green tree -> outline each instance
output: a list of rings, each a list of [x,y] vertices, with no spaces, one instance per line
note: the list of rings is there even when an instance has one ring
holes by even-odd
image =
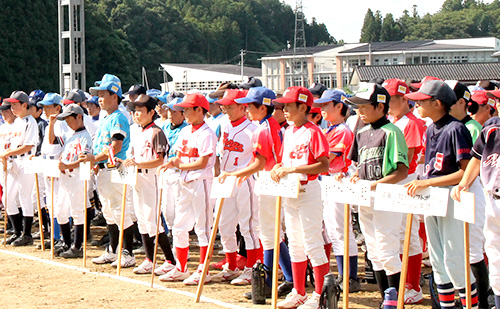
[[[375,34],[375,18],[373,13],[371,9],[368,9],[365,15],[363,25],[361,31],[360,43],[374,42],[376,37]]]
[[[388,13],[385,17],[382,24],[381,37],[380,41],[397,41],[402,39],[401,32],[401,26],[395,22],[392,14]]]

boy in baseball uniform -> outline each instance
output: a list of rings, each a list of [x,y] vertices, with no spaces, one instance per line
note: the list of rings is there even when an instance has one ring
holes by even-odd
[[[134,136],[135,140],[131,141],[131,157],[124,161],[125,167],[136,166],[138,170],[137,182],[133,189],[133,203],[138,222],[138,226],[145,250],[146,258],[138,267],[134,268],[133,272],[137,274],[147,274],[152,272],[157,266],[153,265],[154,255],[154,244],[157,228],[158,228],[158,242],[164,253],[166,260],[163,269],[170,270],[174,268],[175,260],[171,250],[170,243],[162,225],[157,227],[158,217],[158,177],[156,174],[156,168],[162,164],[169,147],[167,140],[163,132],[153,121],[157,100],[147,95],[140,94],[135,101],[129,103],[129,108],[134,111],[134,120],[141,127],[136,132]]]
[[[423,146],[424,127],[422,122],[418,120],[410,110],[408,102],[404,95],[409,93],[409,87],[403,80],[397,79],[389,79],[384,82],[382,86],[387,90],[391,97],[389,104],[389,109],[388,113],[391,118],[391,122],[397,126],[403,133],[408,149],[408,160],[409,164],[408,177],[398,184],[405,184],[417,178],[416,169]],[[420,226],[418,216],[413,215],[407,276],[407,280],[405,288],[405,304],[411,304],[418,303],[423,300],[423,294],[420,285],[422,258],[422,247],[420,242],[419,231]],[[404,215],[401,227],[402,241],[404,240],[404,236],[406,223],[406,217]]]
[[[449,115],[450,108],[457,100],[456,96],[452,89],[443,81],[434,80],[424,83],[418,92],[405,95],[408,99],[416,102],[416,106],[421,117],[430,117],[433,122],[427,129],[426,134],[425,169],[424,180],[415,180],[405,185],[408,189],[408,195],[415,195],[416,191],[431,186],[448,187],[458,184],[471,157],[472,138],[466,127],[456,119]],[[465,274],[463,246],[464,242],[464,227],[463,222],[455,219],[452,199],[450,197],[446,217],[426,216],[425,221],[429,250],[430,259],[438,289],[440,307],[453,307],[455,290],[458,289],[463,306],[465,306]],[[471,273],[471,280],[472,308],[477,308],[477,291],[475,287],[475,279]]]
[[[231,198],[225,199],[220,219],[219,230],[227,264],[223,266],[223,270],[212,278],[215,281],[230,281],[234,285],[247,285],[251,283],[252,275],[252,268],[258,258],[259,239],[257,230],[258,226],[258,207],[257,198],[254,192],[254,177],[249,177],[241,182],[240,186],[235,186]],[[245,97],[245,92],[237,89],[230,89],[225,92],[224,97],[216,102],[222,106],[228,116],[230,123],[222,128],[220,143],[221,162],[220,167],[222,172],[235,172],[248,166],[253,157],[253,133],[258,127],[245,117],[245,104],[237,104],[236,99]],[[237,244],[235,232],[239,223],[240,232],[245,241],[247,255],[246,266],[241,274],[237,267]]]
[[[300,173],[300,192],[298,198],[283,198],[285,217],[285,222],[291,257],[294,289],[288,295],[286,299],[278,303],[278,308],[318,308],[320,295],[323,287],[324,277],[329,271],[329,262],[325,252],[322,234],[323,208],[320,185],[317,178],[319,174],[328,172],[329,163],[329,149],[327,140],[319,127],[308,121],[307,116],[313,103],[313,96],[307,88],[295,86],[287,88],[282,98],[273,101],[285,104],[284,110],[287,120],[295,122],[286,129],[281,152],[282,161],[274,166],[271,172],[273,180],[278,181],[289,173]],[[312,296],[308,297],[305,290],[305,282],[308,257],[314,269],[315,289]]]
[[[372,181],[371,189],[375,190],[378,183],[398,183],[407,177],[408,171],[407,147],[402,131],[387,119],[387,114],[391,97],[385,88],[377,84],[368,83],[361,86],[356,95],[345,100],[357,107],[360,118],[366,125],[357,132],[348,158],[357,163],[356,170],[350,180],[356,182],[360,179]],[[361,229],[365,238],[368,255],[372,263],[381,297],[384,298],[384,291],[390,287],[399,288],[401,268],[401,260],[399,256],[400,248],[400,231],[403,213],[391,213],[375,210],[371,207],[359,207],[359,220]]]
[[[354,137],[352,132],[345,123],[344,120],[348,110],[348,105],[344,102],[347,96],[342,90],[325,90],[320,98],[315,100],[313,106],[319,106],[324,119],[329,123],[329,127],[323,130],[329,144],[329,169],[328,174],[333,176],[342,173],[347,173],[351,162],[347,157],[351,147]],[[324,221],[327,233],[332,242],[332,246],[340,276],[344,278],[343,269],[344,241],[344,204],[328,201],[324,201]],[[348,276],[350,284],[349,289],[350,292],[357,292],[361,289],[357,273],[358,253],[356,241],[351,224],[349,230],[349,250],[350,270]]]
[[[215,134],[204,121],[205,115],[209,109],[209,103],[201,93],[194,93],[186,96],[183,102],[176,105],[184,108],[184,116],[190,125],[181,130],[177,141],[173,148],[178,155],[159,168],[159,172],[169,168],[173,168],[181,170],[180,181],[180,194],[176,202],[176,213],[172,231],[177,260],[176,268],[158,278],[162,281],[184,281],[188,284],[199,280],[207,252],[210,232],[212,227],[214,203],[210,199],[210,191],[213,178],[213,167],[215,162],[217,138]],[[197,269],[190,277],[187,267],[187,260],[189,252],[189,232],[194,228],[197,235],[200,248],[200,261]],[[206,282],[212,280],[207,273]]]
[[[80,164],[79,155],[91,153],[92,149],[92,139],[84,124],[83,115],[84,113],[82,108],[76,104],[71,104],[64,107],[63,112],[57,116],[54,114],[49,117],[48,137],[48,141],[53,144],[57,143],[63,146],[59,160],[59,168],[61,172],[60,183],[57,197],[59,210],[57,215],[63,236],[64,241],[68,249],[60,253],[60,256],[64,258],[77,258],[83,256],[82,244],[84,237],[84,231],[85,207],[88,203],[84,201],[84,194],[77,170]],[[71,131],[67,131],[64,135],[57,137],[54,133],[54,128],[56,120],[65,121]],[[74,230],[74,240],[72,246],[69,218],[73,218]]]
[[[99,257],[92,259],[93,263],[97,264],[112,263],[112,266],[117,266],[117,250],[119,238],[119,225],[121,221],[123,185],[111,182],[111,171],[116,167],[115,157],[120,159],[125,160],[130,141],[130,128],[129,121],[119,108],[122,97],[121,83],[119,78],[110,74],[105,74],[101,81],[96,81],[96,86],[90,88],[91,94],[99,97],[100,108],[108,114],[100,122],[95,136],[92,154],[81,156],[82,161],[89,161],[98,167],[97,181],[103,214],[106,220],[110,243],[105,252]],[[123,227],[124,238],[123,242],[124,246],[121,262],[121,267],[131,267],[135,265],[135,257],[132,252],[133,240],[133,223],[132,216],[133,210],[127,204]]]
[[[7,182],[7,192],[8,202],[3,195],[3,204],[7,206],[7,213],[12,225],[14,228],[14,234],[7,239],[6,243],[15,246],[25,246],[33,244],[33,239],[31,234],[34,212],[34,205],[32,199],[32,194],[35,180],[33,176],[25,173],[23,160],[35,154],[39,138],[38,133],[38,127],[36,122],[29,112],[29,97],[24,91],[14,91],[9,98],[4,99],[4,102],[10,103],[13,114],[18,117],[21,121],[17,121],[13,127],[13,136],[11,140],[11,147],[0,154],[0,158],[3,162],[4,166],[11,163],[13,167],[8,171]],[[18,199],[22,210],[22,216],[17,206]]]

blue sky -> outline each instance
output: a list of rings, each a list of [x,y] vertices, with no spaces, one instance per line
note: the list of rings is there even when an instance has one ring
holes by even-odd
[[[365,14],[369,7],[373,12],[380,10],[383,17],[388,13],[392,13],[395,19],[400,17],[405,9],[411,12],[413,4],[417,4],[417,10],[420,16],[429,13],[433,14],[439,10],[444,2],[444,0],[427,0],[411,1],[403,0],[397,1],[391,0],[387,1],[359,0],[302,0],[305,15],[309,23],[314,16],[319,23],[324,23],[327,27],[330,34],[338,40],[342,39],[347,43],[351,43],[358,42]],[[281,0],[295,9],[296,0]],[[483,1],[489,3],[492,1]]]

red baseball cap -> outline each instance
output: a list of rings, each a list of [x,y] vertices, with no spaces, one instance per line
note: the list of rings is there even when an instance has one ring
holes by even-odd
[[[321,114],[321,107],[314,107],[310,110],[309,114],[318,113],[316,114]]]
[[[433,76],[426,76],[420,81],[422,82],[416,83],[412,83],[410,84],[410,88],[412,88],[412,90],[418,91],[425,82],[433,80],[443,80]]]
[[[188,94],[184,99],[184,101],[180,103],[175,105],[177,107],[181,107],[185,108],[192,107],[196,107],[198,106],[203,108],[208,111],[209,109],[209,103],[204,95],[200,93],[191,93],[193,94]]]
[[[238,89],[230,89],[226,90],[222,98],[214,102],[224,105],[229,105],[236,104],[238,103],[234,100],[236,99],[246,97],[247,91]]]
[[[485,105],[487,104],[492,107],[495,108],[495,100],[490,96],[488,96],[488,92],[483,90],[477,90],[479,91],[474,91],[471,98],[472,100],[480,105]]]
[[[499,99],[500,99],[500,90],[491,90],[486,92],[487,96],[492,97]]]
[[[401,95],[399,96],[404,96],[404,95],[409,93],[409,88],[405,81],[404,81],[400,79],[388,79],[387,81],[386,79],[382,85],[388,92],[390,96]]]
[[[309,89],[306,88],[301,86],[293,86],[288,88],[287,88],[283,94],[283,97],[273,100],[273,102],[286,104],[289,103],[295,103],[295,102],[307,104],[306,105],[311,107],[314,102],[314,99],[312,94]]]

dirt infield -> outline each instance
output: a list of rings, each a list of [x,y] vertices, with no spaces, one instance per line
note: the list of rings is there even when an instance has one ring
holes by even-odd
[[[179,308],[264,308],[269,306],[256,306],[241,296],[251,288],[233,286],[229,284],[206,284],[203,296],[210,298],[212,302],[202,301],[199,305],[194,302],[195,287],[188,287],[180,283],[163,283],[156,280],[155,288],[149,287],[150,275],[134,275],[131,268],[121,270],[121,278],[116,278],[116,270],[109,265],[93,265],[89,259],[101,255],[103,248],[88,246],[87,270],[82,270],[82,259],[68,260],[56,257],[53,261],[50,257],[50,250],[43,252],[34,246],[20,248],[0,245],[0,262],[2,273],[0,280],[2,306],[8,308],[37,307],[60,307],[64,308],[85,307],[137,308],[154,307]],[[379,298],[376,285],[362,284],[362,292],[350,294],[350,308],[378,308]],[[194,269],[198,260],[198,246],[191,246],[191,255],[189,261],[190,270]],[[419,305],[406,306],[406,308],[430,308],[430,303],[427,286],[423,286],[425,301]],[[93,233],[102,235],[103,228],[93,227]],[[364,272],[363,268],[364,262],[360,254],[360,275]],[[212,261],[219,261],[224,256],[215,254]],[[145,256],[137,255],[137,264],[141,263]],[[332,261],[332,271],[336,270],[334,261]],[[313,288],[309,286],[307,290],[310,294]],[[428,268],[423,272],[430,272]]]

